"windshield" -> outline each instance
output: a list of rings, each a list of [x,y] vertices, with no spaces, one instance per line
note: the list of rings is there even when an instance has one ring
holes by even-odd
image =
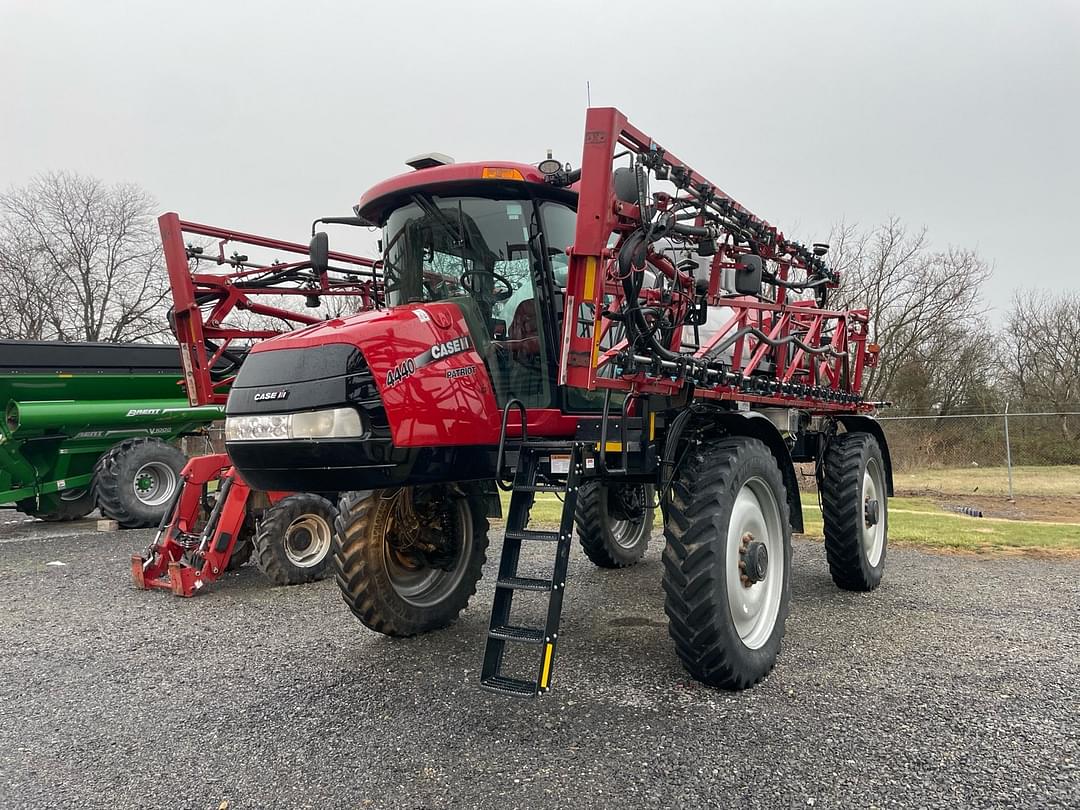
[[[388,303],[392,305],[416,301],[436,301],[469,295],[487,308],[523,295],[531,296],[530,261],[538,233],[531,200],[498,200],[469,196],[449,197],[415,194],[409,203],[392,212],[384,228],[384,278]]]
[[[536,281],[551,272],[556,290],[565,284],[566,247],[573,239],[574,210],[557,202],[510,198],[504,186],[501,199],[470,195],[442,196],[416,192],[390,214],[384,226],[384,280],[387,303],[396,305],[413,302],[453,301],[459,306],[473,336],[475,348],[485,361],[500,405],[514,397],[531,407],[550,407],[554,401],[553,364],[536,295]],[[548,258],[543,256],[542,226],[548,233]]]

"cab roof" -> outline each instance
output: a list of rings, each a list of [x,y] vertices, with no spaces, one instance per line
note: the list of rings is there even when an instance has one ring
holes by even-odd
[[[354,210],[360,216],[374,223],[379,223],[388,205],[418,188],[437,191],[439,186],[450,186],[459,184],[492,183],[522,183],[539,185],[549,193],[556,189],[545,181],[545,177],[534,165],[507,161],[488,161],[440,165],[408,172],[390,178],[374,185],[364,193]]]

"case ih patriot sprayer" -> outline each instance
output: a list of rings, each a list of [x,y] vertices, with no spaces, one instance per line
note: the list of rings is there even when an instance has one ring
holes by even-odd
[[[267,490],[342,492],[336,534],[337,581],[351,610],[366,626],[387,635],[408,636],[446,626],[463,610],[481,575],[496,484],[512,490],[481,677],[483,687],[518,696],[540,695],[550,688],[574,524],[588,558],[604,567],[624,567],[640,559],[649,540],[654,503],[664,517],[663,586],[675,649],[691,675],[708,684],[737,689],[759,682],[774,667],[788,612],[792,530],[802,530],[802,510],[793,462],[815,462],[824,515],[826,552],[834,581],[849,590],[876,588],[884,568],[891,467],[884,436],[859,393],[863,371],[877,356],[868,341],[868,312],[828,309],[828,293],[839,281],[822,260],[828,246],[802,247],[754,215],[611,109],[589,109],[580,169],[548,159],[536,166],[505,162],[458,164],[433,156],[412,162],[415,171],[376,185],[356,205],[354,223],[382,227],[381,275],[371,309],[254,344],[232,386],[227,405],[226,444],[233,462],[249,485]],[[554,492],[563,503],[557,531],[527,527],[537,492]],[[312,243],[311,272],[321,277],[338,266],[320,233]],[[519,568],[536,560],[538,547],[550,549],[550,565],[543,574]]]

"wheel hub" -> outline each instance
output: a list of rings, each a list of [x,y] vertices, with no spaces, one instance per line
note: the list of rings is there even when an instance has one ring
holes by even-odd
[[[637,485],[608,486],[608,512],[611,517],[620,521],[639,522],[644,516],[645,511],[644,494],[644,487]]]
[[[170,501],[178,485],[178,475],[164,462],[154,460],[143,464],[135,473],[131,481],[131,486],[134,493],[139,502],[147,506],[159,506]]]
[[[875,498],[866,498],[864,504],[864,519],[867,527],[872,527],[876,525],[880,518],[880,506],[879,501]]]
[[[319,564],[330,550],[332,532],[328,523],[321,516],[314,514],[306,514],[295,519],[286,529],[284,539],[284,549],[287,557],[295,565],[302,567],[309,567]]]
[[[457,560],[459,551],[453,517],[443,502],[427,500],[416,501],[411,493],[400,492],[397,498],[392,531],[388,533],[387,541],[394,556],[408,568],[415,570],[429,567],[442,570],[452,570]]]
[[[767,548],[765,544],[754,539],[752,534],[748,532],[742,538],[739,563],[740,579],[744,587],[750,587],[754,584],[763,580],[767,574],[769,561]]]

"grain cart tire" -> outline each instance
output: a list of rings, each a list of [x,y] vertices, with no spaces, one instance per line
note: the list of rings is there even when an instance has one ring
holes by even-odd
[[[475,592],[485,562],[489,528],[483,494],[466,494],[450,486],[427,486],[344,494],[340,502],[336,536],[336,578],[347,606],[366,627],[388,636],[407,637],[445,627],[454,621]]]
[[[98,507],[104,516],[116,520],[122,528],[144,528],[157,526],[182,483],[180,473],[188,460],[180,450],[158,439],[141,439],[125,439],[105,453],[96,463],[94,477],[94,491]]]
[[[268,507],[259,522],[254,541],[256,561],[262,573],[276,585],[295,585],[324,579],[331,571],[336,509],[330,501],[316,494],[302,493],[288,496]]]
[[[838,435],[828,445],[824,459],[824,475],[821,490],[826,555],[833,580],[839,588],[854,591],[871,591],[880,585],[885,566],[888,528],[888,501],[884,462],[877,440],[869,433],[851,432]]]
[[[653,528],[652,487],[644,484],[602,484],[596,481],[582,483],[579,489],[575,520],[580,543],[587,557],[597,566],[611,569],[628,567],[638,562],[646,552]]]
[[[80,519],[92,512],[96,506],[94,493],[92,487],[88,486],[83,488],[65,490],[53,495],[44,496],[40,501],[32,498],[16,502],[15,506],[18,511],[47,522],[60,522]]]
[[[704,443],[696,448],[679,468],[672,489],[665,527],[666,546],[663,555],[663,583],[669,627],[679,657],[692,676],[706,684],[729,689],[745,689],[764,679],[775,665],[784,632],[790,596],[791,538],[788,507],[782,476],[772,453],[762,441],[746,437],[730,437]]]

